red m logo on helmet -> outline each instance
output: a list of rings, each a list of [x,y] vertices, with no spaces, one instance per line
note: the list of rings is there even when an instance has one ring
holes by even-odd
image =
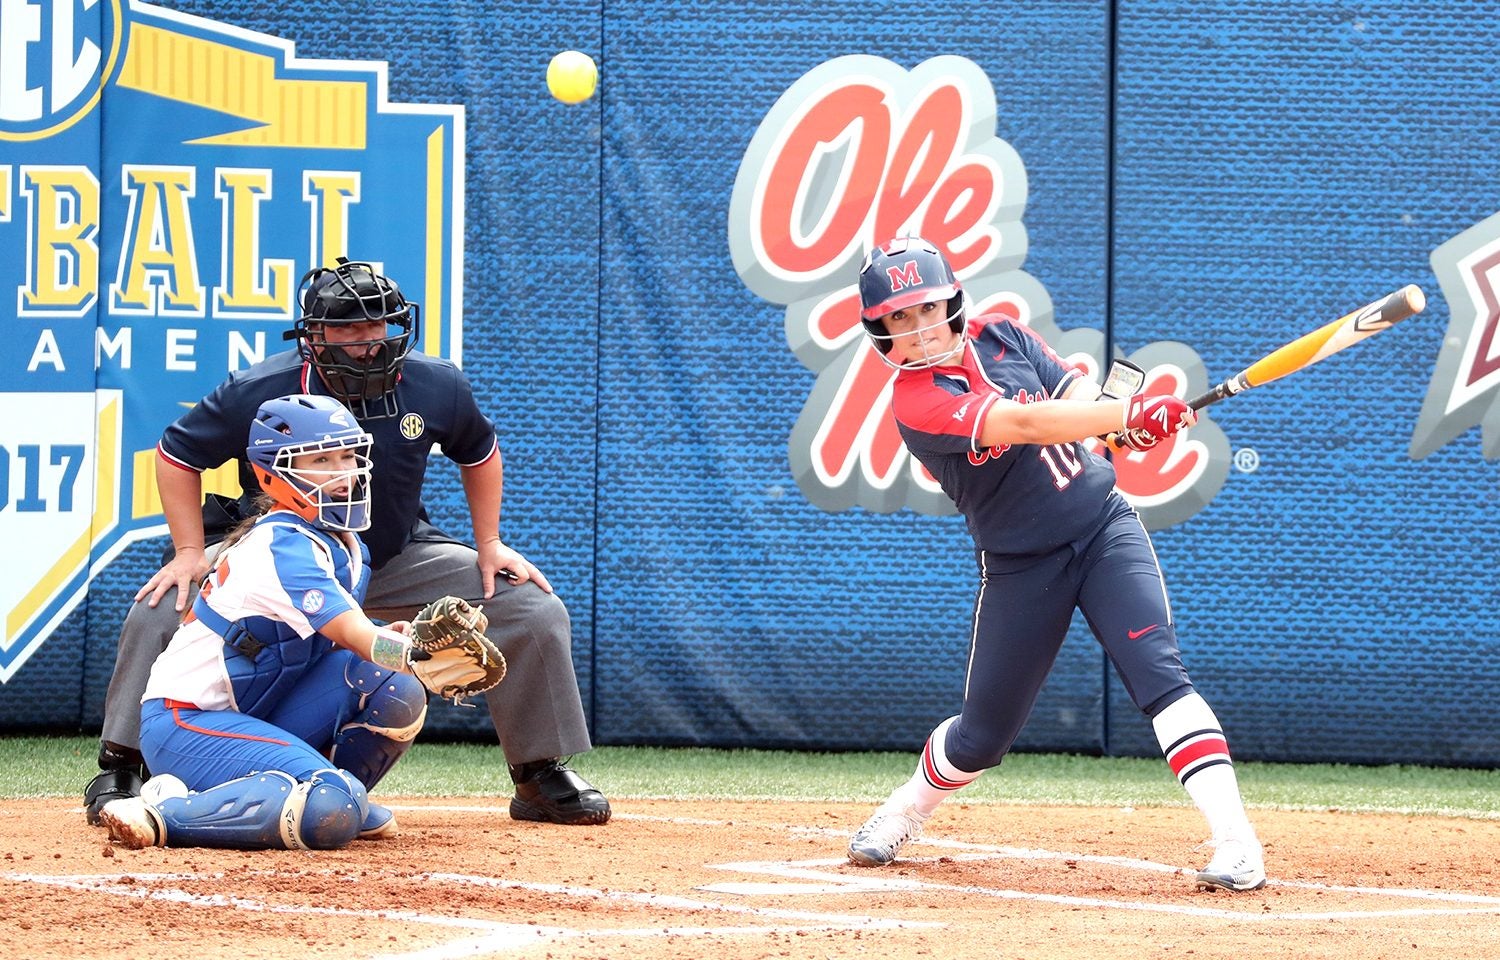
[[[923,283],[916,260],[912,260],[901,266],[892,266],[887,268],[887,272],[890,283],[890,291],[894,293],[908,287],[916,286]]]

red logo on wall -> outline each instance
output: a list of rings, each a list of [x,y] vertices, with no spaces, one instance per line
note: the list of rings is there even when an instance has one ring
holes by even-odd
[[[1450,320],[1408,451],[1412,459],[1422,459],[1479,425],[1482,455],[1489,460],[1500,458],[1500,214],[1495,214],[1442,244],[1431,254],[1431,261],[1450,311]]]
[[[941,248],[969,294],[971,315],[999,310],[1028,325],[1065,359],[1098,376],[1104,345],[1103,331],[1084,328],[1062,331],[1054,323],[1050,297],[1041,283],[1021,269],[1029,244],[1022,219],[1027,193],[1027,172],[1016,150],[996,135],[996,100],[990,81],[974,62],[958,57],[935,57],[910,70],[871,55],[828,60],[795,82],[768,112],[747,149],[733,189],[728,241],[737,273],[763,299],[784,306],[786,342],[818,379],[789,438],[789,457],[799,487],[810,502],[833,513],[857,506],[884,512],[907,507],[934,515],[954,512],[932,476],[906,451],[889,410],[891,371],[872,349],[859,324],[858,267],[868,249],[895,236],[919,234]],[[1118,464],[1121,490],[1135,502],[1150,526],[1162,527],[1187,519],[1223,486],[1230,451],[1221,431],[1205,417],[1190,433],[1154,449],[1142,460]],[[1197,355],[1183,344],[1156,343],[1147,348],[1147,373],[1187,388],[1207,380]],[[921,282],[921,277],[892,272],[893,290]]]

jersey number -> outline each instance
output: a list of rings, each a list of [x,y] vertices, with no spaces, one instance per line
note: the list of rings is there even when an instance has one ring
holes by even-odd
[[[1074,477],[1078,476],[1083,470],[1083,464],[1077,456],[1073,443],[1039,447],[1038,452],[1040,458],[1052,475],[1055,488],[1059,490],[1065,489]]]

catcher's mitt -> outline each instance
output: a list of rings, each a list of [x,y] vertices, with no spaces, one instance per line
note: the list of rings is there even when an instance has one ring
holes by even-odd
[[[506,672],[506,663],[500,651],[485,634],[487,619],[482,610],[459,598],[445,596],[426,605],[410,623],[410,636],[412,641],[411,670],[427,690],[457,704],[465,698],[488,691],[501,682]]]

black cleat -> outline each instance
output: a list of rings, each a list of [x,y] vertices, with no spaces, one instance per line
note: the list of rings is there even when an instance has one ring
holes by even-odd
[[[100,813],[105,805],[114,800],[139,796],[144,781],[135,768],[105,769],[95,776],[84,789],[84,801],[87,820],[90,825],[100,825]]]
[[[548,759],[510,768],[516,784],[516,792],[510,802],[509,812],[512,819],[570,825],[595,825],[607,823],[611,815],[610,804],[601,792],[591,786],[584,778],[557,759]]]
[[[138,749],[123,746],[109,741],[101,740],[97,763],[101,772],[90,781],[84,790],[84,800],[87,822],[91,825],[100,825],[100,812],[105,804],[116,799],[139,796],[144,782],[148,775],[142,755]]]

